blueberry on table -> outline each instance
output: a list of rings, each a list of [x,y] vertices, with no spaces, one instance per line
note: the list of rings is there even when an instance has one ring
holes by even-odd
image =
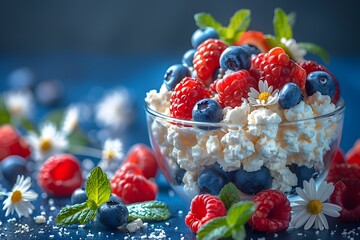
[[[193,34],[191,40],[192,45],[194,49],[195,49],[202,43],[208,39],[217,39],[219,38],[219,34],[218,33],[214,28],[210,27],[204,27],[206,28],[201,28],[196,30]]]
[[[242,69],[249,70],[251,65],[251,55],[245,48],[238,46],[230,46],[224,50],[220,57],[220,65],[222,69],[227,70],[238,71]]]
[[[306,86],[305,84],[306,91],[309,96],[313,95],[316,91],[320,92],[323,95],[327,95],[331,97],[332,99],[334,95],[336,90],[336,85],[334,80],[332,76],[326,72],[324,71],[315,71],[308,74],[306,80]]]
[[[14,185],[15,182],[16,184],[17,176],[20,175],[27,175],[28,171],[26,166],[27,162],[23,157],[12,155],[14,156],[9,156],[2,160],[0,165],[0,169],[3,177],[9,184],[10,185]]]
[[[272,178],[270,174],[269,169],[264,166],[262,166],[259,171],[248,172],[241,168],[235,173],[235,184],[239,190],[247,194],[256,194],[259,192],[270,188],[272,184]]]
[[[279,93],[279,99],[278,101],[280,106],[284,109],[289,109],[293,107],[299,103],[303,98],[300,87],[296,84],[294,83],[288,83],[283,86]]]
[[[205,193],[211,194],[214,195],[218,195],[223,187],[228,183],[229,183],[229,179],[225,176],[217,171],[214,167],[208,167],[204,169],[199,173],[199,174],[197,182],[200,189]]]
[[[210,98],[206,98],[197,102],[194,107],[192,111],[192,117],[194,121],[216,123],[221,121],[223,117],[223,114],[221,105],[216,101]]]
[[[194,49],[190,49],[184,53],[182,60],[182,64],[188,67],[193,67],[193,60],[196,50]]]
[[[177,64],[170,66],[167,70],[164,76],[164,83],[167,89],[169,90],[173,90],[176,86],[183,78],[192,76],[191,75],[191,73],[189,69],[185,66],[181,64]]]
[[[297,186],[298,187],[303,188],[303,182],[304,180],[308,181],[312,178],[316,177],[317,173],[313,167],[311,168],[309,168],[305,166],[299,166],[296,164],[291,164],[289,167],[290,171],[296,175],[298,179]]]
[[[111,228],[116,228],[121,226],[126,223],[129,215],[128,209],[127,208],[122,202],[115,199],[113,199],[101,205],[98,210],[97,217],[98,221],[103,225],[106,227]]]
[[[84,189],[80,188],[77,189],[72,193],[71,198],[71,203],[72,205],[77,204],[79,204],[85,202],[87,199],[86,191]]]

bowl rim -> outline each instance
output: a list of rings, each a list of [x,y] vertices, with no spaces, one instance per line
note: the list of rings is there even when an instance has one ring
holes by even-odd
[[[145,104],[145,112],[150,116],[161,119],[165,121],[170,123],[188,126],[190,125],[205,126],[213,128],[226,127],[228,128],[235,127],[235,128],[247,126],[263,126],[276,125],[283,126],[297,124],[304,123],[311,120],[320,120],[335,116],[338,116],[343,114],[345,110],[346,106],[344,99],[341,97],[335,105],[337,108],[332,112],[322,115],[310,118],[299,119],[292,121],[286,121],[278,123],[273,122],[257,124],[248,124],[230,123],[218,122],[220,123],[201,122],[197,121],[180,119],[171,117],[157,111],[151,108],[146,101]]]

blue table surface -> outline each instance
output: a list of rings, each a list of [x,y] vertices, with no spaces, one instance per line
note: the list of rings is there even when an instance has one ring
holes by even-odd
[[[14,56],[0,56],[0,92],[6,91],[7,87],[6,79],[11,71],[20,67],[29,67],[34,71],[38,79],[56,79],[63,82],[65,89],[64,97],[58,107],[64,107],[73,102],[96,102],[109,90],[122,86],[128,88],[134,96],[136,104],[136,121],[122,137],[126,150],[135,143],[144,143],[149,145],[144,110],[144,98],[148,90],[157,88],[161,85],[164,73],[167,67],[180,61],[179,57],[167,55],[131,56],[115,56],[71,54],[46,54],[48,55]],[[43,225],[36,224],[33,218],[24,218],[14,221],[12,216],[5,218],[4,211],[0,211],[0,239],[125,239],[184,239],[196,239],[195,235],[185,226],[184,219],[189,209],[189,203],[185,202],[173,192],[160,173],[156,180],[160,189],[157,199],[166,202],[171,210],[172,216],[168,221],[148,223],[147,227],[131,234],[119,231],[113,231],[105,229],[94,222],[83,227],[73,226],[63,228],[55,225],[55,217],[60,209],[69,202],[69,198],[59,199],[42,195],[35,181],[34,186],[40,195],[35,205],[34,217],[45,211],[48,223]],[[359,118],[360,114],[357,98],[360,91],[360,76],[359,72],[360,58],[352,57],[334,57],[328,67],[337,78],[341,86],[342,96],[347,104],[341,144],[342,149],[346,152],[360,136]],[[360,239],[360,223],[341,223],[329,217],[330,230],[318,231],[313,229],[306,231],[300,229],[283,231],[276,234],[257,233],[247,227],[247,239],[265,238],[270,239],[325,239],[331,237],[338,239]],[[40,121],[50,109],[40,106],[36,111],[35,121]],[[0,180],[0,184],[6,188],[10,188],[6,183]],[[351,233],[343,235],[343,231]],[[85,157],[79,156],[80,161]]]

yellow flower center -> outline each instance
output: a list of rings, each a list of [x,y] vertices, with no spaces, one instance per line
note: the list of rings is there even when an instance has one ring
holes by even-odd
[[[258,97],[258,98],[262,103],[263,99],[265,102],[265,104],[270,96],[270,93],[268,92],[262,92]]]
[[[52,141],[49,139],[41,139],[39,143],[40,150],[43,152],[46,152],[50,150],[51,148],[52,150]]]
[[[319,214],[320,212],[321,214],[322,208],[322,203],[318,200],[310,200],[308,204],[307,205],[307,211],[312,214],[315,215]]]
[[[22,199],[22,195],[21,191],[17,190],[13,192],[11,197],[11,201],[14,203],[17,203],[21,201]]]
[[[107,150],[105,153],[105,158],[108,160],[113,160],[115,158],[115,154],[113,150]]]

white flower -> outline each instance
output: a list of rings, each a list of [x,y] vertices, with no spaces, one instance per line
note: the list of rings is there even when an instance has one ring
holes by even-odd
[[[69,135],[70,134],[77,128],[79,119],[79,110],[77,106],[71,105],[67,110],[65,114],[65,116],[63,120],[62,131],[65,135]]]
[[[309,182],[303,181],[304,189],[296,188],[297,194],[304,200],[295,201],[296,205],[292,206],[292,210],[295,215],[291,222],[294,228],[299,228],[305,224],[304,229],[307,230],[314,225],[314,228],[322,230],[329,228],[327,220],[325,216],[326,215],[333,217],[340,217],[339,211],[341,211],[341,207],[337,205],[325,202],[330,196],[334,192],[334,187],[332,183],[322,182],[316,190],[316,186],[315,181],[312,177]]]
[[[302,61],[304,60],[304,56],[308,53],[307,52],[305,49],[301,49],[295,40],[296,39],[291,39],[281,38],[281,43],[282,43],[287,47],[290,52],[292,56],[295,61]]]
[[[113,172],[117,170],[124,155],[122,142],[118,139],[107,139],[104,144],[102,154],[102,158],[100,162],[99,161],[99,166],[105,171]]]
[[[99,123],[105,125],[103,126],[109,127],[115,130],[123,130],[129,126],[133,119],[133,106],[132,99],[129,92],[125,89],[120,89],[107,95],[101,100],[96,107],[96,119]]]
[[[250,105],[255,106],[263,106],[272,105],[278,102],[278,94],[279,90],[277,88],[274,92],[273,90],[273,86],[269,87],[267,82],[266,80],[264,81],[260,80],[258,85],[260,92],[255,89],[251,87],[249,92],[248,95],[248,100]]]
[[[14,213],[14,209],[19,217],[23,216],[28,217],[33,212],[34,208],[30,201],[35,201],[39,195],[32,190],[29,190],[31,186],[31,178],[26,176],[26,179],[23,175],[19,175],[15,184],[12,189],[12,192],[7,193],[8,197],[4,200],[3,205],[4,203],[3,210],[6,210],[5,217],[9,216],[9,215]]]
[[[7,109],[12,116],[16,116],[26,118],[30,118],[32,114],[33,106],[33,97],[30,91],[24,90],[20,90],[22,91],[11,91],[5,94],[4,97],[4,102]]]
[[[32,149],[32,155],[34,160],[41,161],[52,155],[63,152],[68,146],[68,142],[65,136],[62,132],[58,132],[54,124],[50,123],[46,123],[40,130],[40,136],[31,131],[27,137],[28,142]]]

